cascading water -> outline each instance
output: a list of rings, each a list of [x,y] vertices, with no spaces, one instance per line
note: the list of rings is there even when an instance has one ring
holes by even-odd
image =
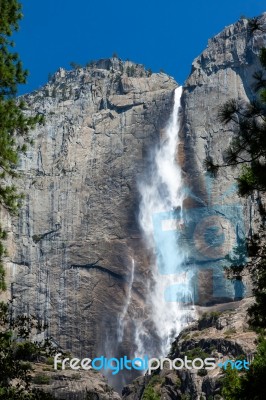
[[[186,254],[181,243],[183,226],[182,214],[183,192],[183,187],[180,168],[177,162],[180,99],[182,92],[182,87],[178,87],[175,91],[173,111],[167,128],[159,146],[154,151],[145,175],[139,185],[139,190],[141,197],[139,219],[146,245],[148,254],[152,254],[150,279],[145,283],[147,287],[143,288],[144,280],[140,284],[138,272],[138,261],[132,258],[131,270],[127,282],[127,291],[125,303],[117,321],[117,341],[113,341],[111,332],[106,331],[104,355],[109,358],[114,357],[118,358],[126,355],[131,358],[148,356],[150,358],[154,357],[167,356],[172,341],[193,316],[191,286],[191,275],[186,266]],[[134,379],[139,375],[140,371],[129,371],[124,369],[122,374],[113,376],[110,370],[106,373],[110,383],[118,390],[122,390],[123,386]],[[137,297],[139,288],[145,289],[146,295],[132,303],[133,295]]]
[[[132,263],[130,279],[128,285],[128,291],[125,305],[119,319],[118,328],[118,341],[119,343],[122,342],[124,333],[125,319],[128,312],[128,309],[131,301],[132,289],[133,284],[134,280],[135,266],[135,261],[132,257]]]
[[[193,312],[192,308],[188,309],[187,304],[192,304],[191,283],[191,276],[185,265],[186,255],[183,251],[180,242],[182,235],[182,206],[183,200],[181,170],[176,161],[177,157],[179,124],[179,112],[182,87],[178,87],[175,91],[174,108],[167,128],[165,137],[159,147],[155,152],[154,159],[149,178],[142,182],[139,186],[141,197],[139,220],[148,249],[154,254],[156,261],[152,267],[152,279],[149,286],[148,300],[151,311],[150,317],[154,324],[161,343],[161,354],[166,355],[170,348],[171,340],[178,334]],[[136,324],[136,344],[138,344],[138,353],[142,353],[145,346],[141,345],[141,334],[143,338],[143,326]]]

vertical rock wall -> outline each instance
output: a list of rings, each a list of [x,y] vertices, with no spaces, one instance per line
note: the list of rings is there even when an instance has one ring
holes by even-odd
[[[61,68],[44,87],[23,97],[30,109],[45,115],[45,125],[36,128],[33,134],[34,144],[21,161],[19,168],[21,175],[18,185],[26,196],[19,217],[12,220],[7,267],[14,300],[13,304],[16,312],[30,311],[49,322],[48,332],[59,345],[79,356],[94,356],[104,353],[110,356],[116,349],[118,321],[126,301],[132,266],[132,257],[135,257],[136,271],[128,313],[132,318],[145,308],[146,279],[150,272],[145,267],[145,257],[136,220],[138,201],[136,181],[147,165],[149,149],[159,140],[172,109],[175,81],[164,74],[150,74],[142,66],[112,58],[99,61],[85,68],[68,72]],[[134,351],[134,325],[126,314],[124,323],[131,329],[125,330],[124,353]]]
[[[239,245],[241,237],[247,236],[256,225],[254,221],[258,216],[257,195],[247,199],[239,198],[235,179],[239,173],[239,168],[224,168],[220,169],[216,178],[212,178],[206,172],[203,161],[210,156],[216,164],[225,164],[224,154],[234,136],[230,124],[224,125],[218,121],[218,115],[219,107],[229,99],[252,100],[255,96],[253,89],[253,73],[261,69],[258,56],[261,48],[266,45],[266,34],[258,30],[252,34],[248,28],[248,22],[245,18],[227,27],[219,34],[209,40],[208,45],[201,55],[194,60],[191,73],[185,84],[182,100],[183,112],[182,144],[180,151],[185,179],[188,190],[185,204],[189,214],[194,222],[189,244],[192,262],[196,262],[200,268],[197,285],[196,302],[206,304],[233,299],[235,294],[233,287],[224,282],[225,286],[218,285],[223,279],[220,271],[223,261],[219,261],[228,251]],[[261,23],[266,25],[266,14],[262,14]],[[249,283],[246,282],[246,294],[250,293]],[[211,232],[211,227],[216,224],[217,232]],[[208,242],[208,233],[210,237]]]

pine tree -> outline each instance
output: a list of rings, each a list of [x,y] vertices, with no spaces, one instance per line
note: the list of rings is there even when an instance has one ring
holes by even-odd
[[[255,190],[262,192],[266,192],[266,49],[262,47],[260,55],[260,62],[263,69],[257,72],[253,75],[254,79],[253,89],[257,95],[256,99],[249,102],[235,99],[229,99],[220,109],[218,115],[220,122],[226,125],[230,124],[234,134],[233,140],[225,153],[224,160],[224,164],[216,164],[211,157],[205,160],[206,170],[216,175],[221,167],[241,165],[241,172],[237,179],[239,195],[244,196],[248,196]],[[256,30],[265,31],[259,22],[259,18],[254,18],[249,21],[249,33],[253,34]]]
[[[257,348],[257,352],[251,365],[246,373],[242,373],[242,372],[235,369],[228,368],[226,369],[222,383],[222,395],[225,400],[265,400],[265,395],[264,384],[266,373],[266,340],[261,337],[259,340],[259,344]]]
[[[0,30],[0,206],[5,208],[9,213],[17,213],[19,202],[21,195],[17,193],[15,186],[9,181],[16,176],[15,167],[18,162],[20,152],[26,152],[26,143],[30,141],[28,133],[36,124],[42,122],[42,117],[37,115],[30,117],[26,117],[23,112],[25,105],[23,101],[17,101],[16,97],[18,84],[26,83],[27,71],[23,70],[22,64],[17,53],[10,50],[14,47],[14,43],[11,39],[13,32],[18,30],[18,21],[22,18],[21,5],[15,0],[0,0],[0,13],[1,17]],[[6,254],[2,242],[0,245],[0,289],[5,289],[4,275],[4,269],[2,263],[2,258]],[[0,240],[6,239],[6,234],[0,226]],[[19,138],[23,138],[23,142]]]
[[[24,113],[25,105],[21,100],[16,99],[18,85],[26,82],[27,73],[24,69],[17,53],[12,50],[14,44],[11,39],[13,32],[17,30],[19,21],[22,17],[21,4],[16,0],[0,0],[0,133],[0,207],[5,209],[10,214],[17,213],[21,197],[12,182],[17,175],[15,168],[19,160],[19,155],[26,151],[26,143],[30,142],[29,131],[38,123],[44,122],[42,116],[36,115],[28,118]],[[13,317],[12,312],[12,300],[8,303],[0,302],[0,400],[23,400],[52,399],[52,396],[41,391],[36,390],[31,387],[31,364],[27,361],[32,361],[39,355],[51,350],[48,339],[43,343],[33,343],[29,340],[33,330],[39,331],[45,328],[32,317],[28,317],[24,315]],[[7,235],[0,225],[0,291],[6,288],[4,276],[3,257],[6,253],[3,242]]]
[[[73,70],[77,70],[82,68],[82,65],[73,61],[72,62],[71,60],[70,65]]]
[[[262,48],[260,54],[260,62],[263,70],[258,71],[253,75],[254,79],[253,88],[258,97],[249,103],[242,100],[230,99],[219,109],[219,119],[224,124],[229,124],[233,127],[234,137],[226,153],[224,165],[215,164],[211,158],[204,161],[208,171],[216,175],[221,167],[242,165],[241,172],[237,179],[239,195],[246,196],[252,194],[255,190],[259,193],[266,192],[266,48]],[[262,224],[259,235],[254,236],[247,241],[249,254],[252,258],[252,262],[246,265],[250,273],[253,284],[253,292],[256,302],[249,310],[250,322],[255,329],[266,329],[266,309],[265,305],[266,297],[266,247],[264,243],[266,239],[264,231],[264,222]],[[258,30],[266,33],[258,18],[254,18],[249,21],[248,31],[251,36],[253,33]],[[261,203],[260,210],[263,222],[265,220],[266,213]],[[232,272],[236,265],[232,265]],[[240,267],[243,269],[243,262]]]
[[[32,316],[19,315],[13,318],[12,311],[12,303],[8,304],[0,302],[0,323],[1,327],[0,334],[0,400],[51,400],[55,398],[51,395],[31,387],[32,377],[32,368],[31,361],[37,361],[41,357],[47,356],[53,353],[53,349],[48,338],[42,342],[30,342],[30,336],[34,333],[39,333],[45,329],[45,325]],[[13,384],[15,379],[16,385]]]
[[[247,102],[242,100],[230,99],[220,108],[218,117],[221,123],[230,125],[234,133],[233,139],[226,152],[224,164],[218,164],[210,157],[205,160],[206,169],[216,177],[220,168],[224,167],[241,165],[241,172],[237,179],[239,196],[249,196],[256,190],[260,199],[260,192],[266,193],[266,49],[262,48],[260,54],[260,62],[263,69],[253,74],[254,80],[253,88],[257,96],[253,101]],[[224,380],[222,394],[225,400],[261,400],[265,398],[263,387],[266,370],[266,342],[265,338],[266,320],[266,250],[265,219],[266,213],[261,202],[260,209],[262,220],[260,232],[247,240],[248,250],[251,261],[244,266],[241,258],[237,257],[231,267],[231,273],[240,272],[244,268],[249,270],[253,285],[253,294],[255,298],[255,302],[248,310],[250,326],[261,333],[260,341],[255,358],[248,372],[239,374],[235,371],[228,371]],[[253,35],[256,31],[266,32],[258,17],[249,20],[248,29],[249,35]]]

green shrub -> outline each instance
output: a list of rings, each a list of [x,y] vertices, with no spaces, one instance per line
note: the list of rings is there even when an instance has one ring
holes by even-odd
[[[177,377],[177,379],[175,383],[176,387],[176,388],[180,388],[181,386],[181,382],[180,378]]]
[[[76,374],[72,374],[71,377],[72,380],[80,380],[81,379],[81,375],[78,373],[74,373]]]
[[[257,353],[254,358],[251,364],[249,369],[244,374],[243,372],[239,373],[236,369],[226,368],[222,382],[222,397],[226,400],[254,400],[252,399],[260,400],[264,400],[265,398],[264,388],[265,384],[266,368],[266,341],[264,338],[260,338],[259,344],[257,348]]]
[[[72,69],[75,70],[83,68],[82,67],[82,65],[73,61],[69,63]]]
[[[50,377],[47,375],[43,374],[39,374],[33,377],[33,383],[36,384],[41,385],[45,384],[49,384],[50,382]]]
[[[186,333],[181,336],[181,340],[186,340],[190,338],[190,337],[189,333]]]
[[[142,400],[160,400],[160,395],[156,392],[152,386],[148,385],[145,389],[142,398]]]
[[[213,326],[216,322],[221,314],[222,313],[218,312],[212,311],[214,312],[207,312],[203,313],[201,317],[198,322],[199,326],[199,330],[201,330],[205,328]]]
[[[235,328],[230,328],[224,332],[225,338],[228,337],[229,337],[234,334],[237,333]]]
[[[203,350],[203,349],[199,347],[195,347],[195,348],[190,350],[187,352],[186,353],[188,359],[193,360],[196,358],[199,358],[204,359],[209,357],[209,354]]]
[[[32,239],[35,243],[38,243],[43,237],[43,235],[34,235],[33,234]]]
[[[129,77],[133,77],[135,74],[135,72],[136,70],[134,65],[130,66],[127,66],[126,71],[127,76]]]
[[[190,395],[186,393],[187,394],[181,394],[181,400],[191,400],[191,396]]]
[[[18,359],[28,361],[34,361],[38,358],[39,352],[38,346],[34,343],[27,341],[23,342],[18,343],[15,352],[15,359]]]
[[[88,68],[92,67],[94,63],[93,60],[91,60],[86,63],[86,67]]]
[[[154,385],[163,383],[164,379],[165,378],[162,378],[158,375],[153,375],[150,380],[149,383],[150,386],[154,386]]]
[[[46,364],[49,365],[54,365],[54,358],[52,357],[48,357],[46,360]]]
[[[25,361],[21,361],[20,364],[20,368],[25,371],[29,371],[33,370],[32,364],[28,361],[24,362]]]
[[[158,386],[165,383],[165,378],[163,378],[158,375],[153,375],[150,380],[147,387],[145,389],[142,398],[142,400],[160,400],[160,396],[159,389],[161,386]]]
[[[204,376],[208,375],[207,374],[207,370],[205,369],[201,369],[199,370],[198,371],[198,375],[203,377]]]

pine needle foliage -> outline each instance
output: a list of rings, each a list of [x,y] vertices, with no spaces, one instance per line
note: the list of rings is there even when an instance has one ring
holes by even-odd
[[[19,22],[22,17],[21,4],[15,0],[0,0],[0,14],[1,18],[0,25],[0,207],[4,208],[11,214],[17,213],[19,205],[22,195],[18,193],[15,186],[12,182],[12,178],[18,176],[15,169],[19,160],[19,155],[27,150],[27,143],[30,142],[29,131],[38,123],[43,123],[43,116],[39,115],[26,116],[24,112],[26,106],[24,102],[16,98],[18,85],[26,83],[28,72],[24,70],[18,54],[13,50],[15,45],[11,38],[14,32],[18,30],[19,26]],[[5,274],[2,262],[3,258],[6,254],[2,241],[6,238],[6,234],[0,225],[0,290],[5,290],[6,287],[4,278]]]

